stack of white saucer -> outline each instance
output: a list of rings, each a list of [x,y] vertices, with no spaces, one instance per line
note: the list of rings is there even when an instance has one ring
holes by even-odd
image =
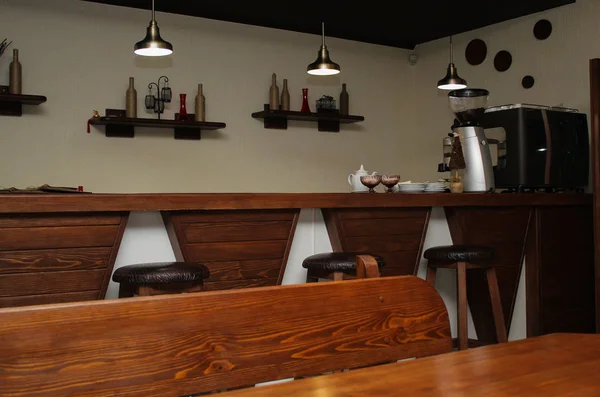
[[[397,191],[400,193],[419,193],[423,192],[425,188],[425,184],[423,183],[401,183],[397,185]]]
[[[440,182],[435,182],[437,183],[426,183],[424,187],[424,191],[430,193],[440,193],[445,192],[446,187],[444,183]]]

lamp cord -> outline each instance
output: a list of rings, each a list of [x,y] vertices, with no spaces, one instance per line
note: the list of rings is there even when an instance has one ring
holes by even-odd
[[[453,38],[454,37],[450,36],[450,63],[453,64]]]
[[[152,20],[155,21],[155,0],[152,0]]]
[[[324,22],[322,22],[322,46],[325,47],[325,35],[324,26]]]

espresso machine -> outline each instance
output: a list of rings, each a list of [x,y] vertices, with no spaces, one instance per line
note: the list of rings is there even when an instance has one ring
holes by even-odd
[[[463,178],[464,192],[491,192],[495,189],[492,159],[487,139],[482,125],[489,94],[488,90],[480,89],[462,89],[449,92],[449,98],[450,106],[456,117],[452,130],[459,138],[461,143],[466,167]]]

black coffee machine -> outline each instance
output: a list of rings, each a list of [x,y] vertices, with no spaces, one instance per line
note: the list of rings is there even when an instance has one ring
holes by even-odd
[[[497,144],[496,156],[492,154],[494,166],[495,187],[519,190],[539,189],[554,190],[574,190],[587,187],[589,172],[589,139],[587,119],[586,115],[570,109],[533,105],[520,104],[487,108],[483,123],[486,136],[490,144]]]

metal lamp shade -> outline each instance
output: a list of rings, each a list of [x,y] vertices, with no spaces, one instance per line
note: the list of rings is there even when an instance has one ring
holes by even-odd
[[[334,75],[340,73],[340,66],[334,62],[330,59],[329,54],[327,47],[323,45],[319,51],[316,61],[307,66],[307,70],[308,74],[321,76],[328,75]]]
[[[457,69],[453,63],[450,63],[448,67],[447,74],[443,79],[438,82],[438,89],[447,90],[453,90],[462,89],[467,87],[467,81],[458,76]]]
[[[162,97],[165,103],[170,103],[172,99],[172,90],[169,88],[171,87],[163,87],[162,90]]]
[[[135,54],[142,56],[166,56],[173,53],[173,48],[172,44],[166,41],[161,38],[158,26],[155,20],[152,20],[147,30],[146,37],[141,41],[135,44],[134,49]]]

